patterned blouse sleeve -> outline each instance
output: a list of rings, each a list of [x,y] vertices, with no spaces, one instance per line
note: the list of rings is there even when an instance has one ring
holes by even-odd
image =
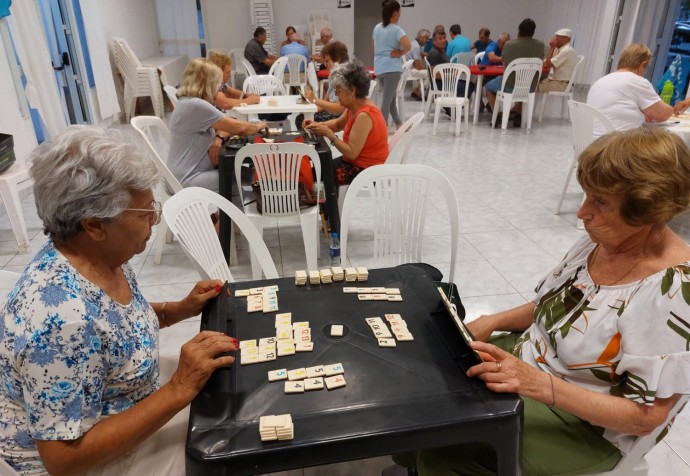
[[[631,296],[619,321],[622,356],[615,373],[622,377],[619,392],[628,399],[645,404],[652,404],[655,398],[668,398],[676,394],[690,394],[690,293],[690,265],[680,265],[667,270],[662,279],[656,281],[660,286],[655,285],[651,295],[641,292]],[[644,299],[653,300],[643,308],[653,312],[634,312],[637,306],[636,299]]]
[[[31,437],[44,440],[77,439],[92,427],[99,419],[102,407],[102,397],[108,369],[108,360],[102,349],[106,348],[106,336],[101,327],[91,316],[96,315],[98,310],[88,308],[89,304],[62,286],[49,281],[41,287],[36,298],[24,310],[28,318],[41,323],[28,338],[19,363],[24,385],[24,395]]]

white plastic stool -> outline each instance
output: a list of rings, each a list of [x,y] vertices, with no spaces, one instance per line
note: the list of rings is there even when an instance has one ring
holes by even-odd
[[[22,214],[19,191],[33,186],[33,181],[30,176],[27,168],[21,164],[15,163],[6,171],[0,175],[0,196],[5,206],[18,247],[20,253],[28,253],[30,248],[26,225]]]

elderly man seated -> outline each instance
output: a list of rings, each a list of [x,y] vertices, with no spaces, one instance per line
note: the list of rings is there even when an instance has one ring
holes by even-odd
[[[410,77],[416,80],[420,79],[424,80],[428,78],[428,75],[426,69],[426,64],[422,55],[422,50],[430,39],[430,31],[426,29],[420,29],[417,34],[415,41],[411,42],[411,47],[410,49],[403,58],[404,61],[413,60],[413,66],[410,72]],[[416,99],[420,100],[422,99],[421,90],[419,86],[418,86],[412,91],[411,96]]]
[[[332,43],[334,40],[333,35],[331,29],[327,27],[323,27],[320,31],[320,39],[322,46],[322,48],[328,44]],[[319,70],[327,69],[325,63],[321,53],[315,53],[312,57],[313,62],[320,63]]]
[[[561,92],[566,89],[578,60],[577,52],[571,47],[570,42],[572,34],[571,29],[559,29],[549,41],[550,49],[544,61],[544,67],[551,68],[548,77],[539,83],[537,91],[541,93],[550,91]]]

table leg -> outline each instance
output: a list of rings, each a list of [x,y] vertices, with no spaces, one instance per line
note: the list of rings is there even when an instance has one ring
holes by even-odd
[[[229,157],[221,155],[219,163],[219,194],[228,200],[232,201],[233,182],[235,181],[234,170],[234,160]],[[219,237],[223,253],[227,263],[229,263],[230,259],[231,240],[233,239],[231,231],[232,223],[229,217],[221,211],[220,215],[219,232]]]
[[[478,121],[478,117],[480,105],[482,99],[482,95],[483,75],[477,75],[477,82],[475,94],[475,100],[473,114],[473,124],[476,125]]]
[[[519,415],[514,417],[503,425],[500,433],[502,436],[494,439],[490,443],[495,449],[497,456],[497,474],[500,476],[521,476],[522,432],[522,414],[523,410],[521,407]]]

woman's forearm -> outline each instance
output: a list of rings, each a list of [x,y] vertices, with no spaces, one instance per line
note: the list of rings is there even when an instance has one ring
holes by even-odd
[[[504,331],[524,331],[534,322],[534,310],[536,306],[534,302],[528,302],[523,305],[501,312],[486,317],[492,320],[492,324],[495,326],[493,330]]]
[[[120,457],[140,444],[158,430],[189,403],[186,399],[181,399],[169,383],[126,411],[101,420],[77,440],[56,440],[52,441],[36,440],[37,447],[45,467],[51,475],[76,475]]]

